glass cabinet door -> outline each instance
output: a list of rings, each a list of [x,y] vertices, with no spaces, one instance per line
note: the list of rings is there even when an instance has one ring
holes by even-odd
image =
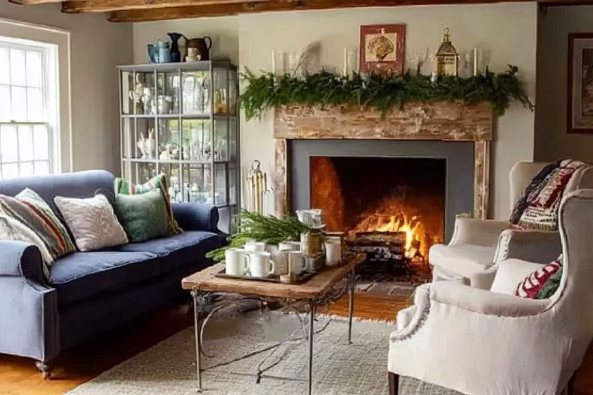
[[[183,177],[186,181],[186,185],[188,188],[188,201],[195,203],[213,204],[212,193],[212,169],[210,164],[183,164]]]
[[[214,157],[214,161],[229,161],[229,121],[227,117],[220,117],[214,119],[214,149],[213,153]]]
[[[188,200],[184,196],[183,178],[181,174],[181,168],[179,164],[167,163],[160,163],[158,166],[159,170],[159,174],[164,174],[167,180],[168,186],[168,190],[171,201],[176,202],[180,202]]]
[[[157,75],[157,85],[156,106],[157,114],[162,115],[166,115],[179,114],[180,104],[180,75],[178,71],[172,72],[159,72]]]
[[[122,92],[121,101],[122,107],[121,109],[122,115],[151,115],[155,113],[154,103],[155,87],[154,72],[127,72],[125,71],[121,73]]]
[[[182,113],[186,115],[210,115],[210,83],[209,72],[205,71],[182,71],[182,78],[183,83],[182,88],[182,100],[183,104]]]
[[[183,126],[183,144],[187,149],[189,153],[189,160],[200,162],[208,162],[212,160],[212,134],[211,123],[209,120],[197,119],[186,119],[188,118],[182,120]]]
[[[181,141],[179,123],[179,119],[159,118],[158,121],[158,159],[161,161],[177,161],[180,159],[181,151]]]

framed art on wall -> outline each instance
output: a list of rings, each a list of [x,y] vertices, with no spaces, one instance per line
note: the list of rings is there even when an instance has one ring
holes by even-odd
[[[593,33],[571,33],[568,38],[567,97],[567,133],[580,133],[593,134]]]
[[[359,72],[362,74],[374,73],[398,75],[403,73],[404,69],[405,49],[405,36],[406,26],[402,24],[396,25],[373,25],[361,26],[360,31],[360,68]]]

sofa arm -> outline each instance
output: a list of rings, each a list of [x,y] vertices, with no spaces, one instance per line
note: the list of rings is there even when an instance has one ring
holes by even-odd
[[[22,241],[0,240],[0,276],[23,277],[42,284],[46,283],[44,272],[44,266],[39,249],[33,245]]]
[[[494,260],[495,267],[507,259],[514,258],[532,262],[543,263],[548,263],[557,259],[562,251],[561,241],[559,232],[554,231],[513,230],[509,229],[501,233],[498,243],[497,251]]]
[[[185,230],[203,230],[218,233],[218,227],[219,215],[217,207],[205,204],[181,202],[174,202],[172,205],[173,214],[180,227]]]
[[[508,229],[510,225],[508,221],[489,220],[485,220],[469,218],[457,218],[455,224],[454,233],[450,242],[449,245],[466,244],[495,247],[497,243],[500,234],[503,230]]]

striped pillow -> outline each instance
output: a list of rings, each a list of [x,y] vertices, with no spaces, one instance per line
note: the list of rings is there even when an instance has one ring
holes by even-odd
[[[45,244],[53,259],[55,259],[75,251],[77,251],[65,227],[54,213],[46,202],[33,191],[29,189],[25,189],[16,196],[12,197],[4,195],[0,195],[0,212],[23,223],[36,233]]]
[[[167,213],[167,219],[169,232],[173,235],[182,233],[182,230],[179,226],[173,215],[166,177],[163,173],[154,177],[144,184],[140,185],[136,185],[132,184],[128,181],[121,178],[116,178],[114,186],[115,194],[123,194],[127,195],[142,194],[155,189],[160,189],[165,202]]]

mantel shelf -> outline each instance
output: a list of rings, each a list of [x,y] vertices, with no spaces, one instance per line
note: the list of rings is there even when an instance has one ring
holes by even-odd
[[[274,138],[279,139],[387,139],[422,140],[492,141],[493,113],[490,103],[481,103],[470,105],[459,102],[417,102],[415,103],[406,103],[402,110],[392,109],[383,117],[380,111],[375,108],[352,106],[331,106],[323,108],[317,106],[299,105],[286,106],[275,110]]]

